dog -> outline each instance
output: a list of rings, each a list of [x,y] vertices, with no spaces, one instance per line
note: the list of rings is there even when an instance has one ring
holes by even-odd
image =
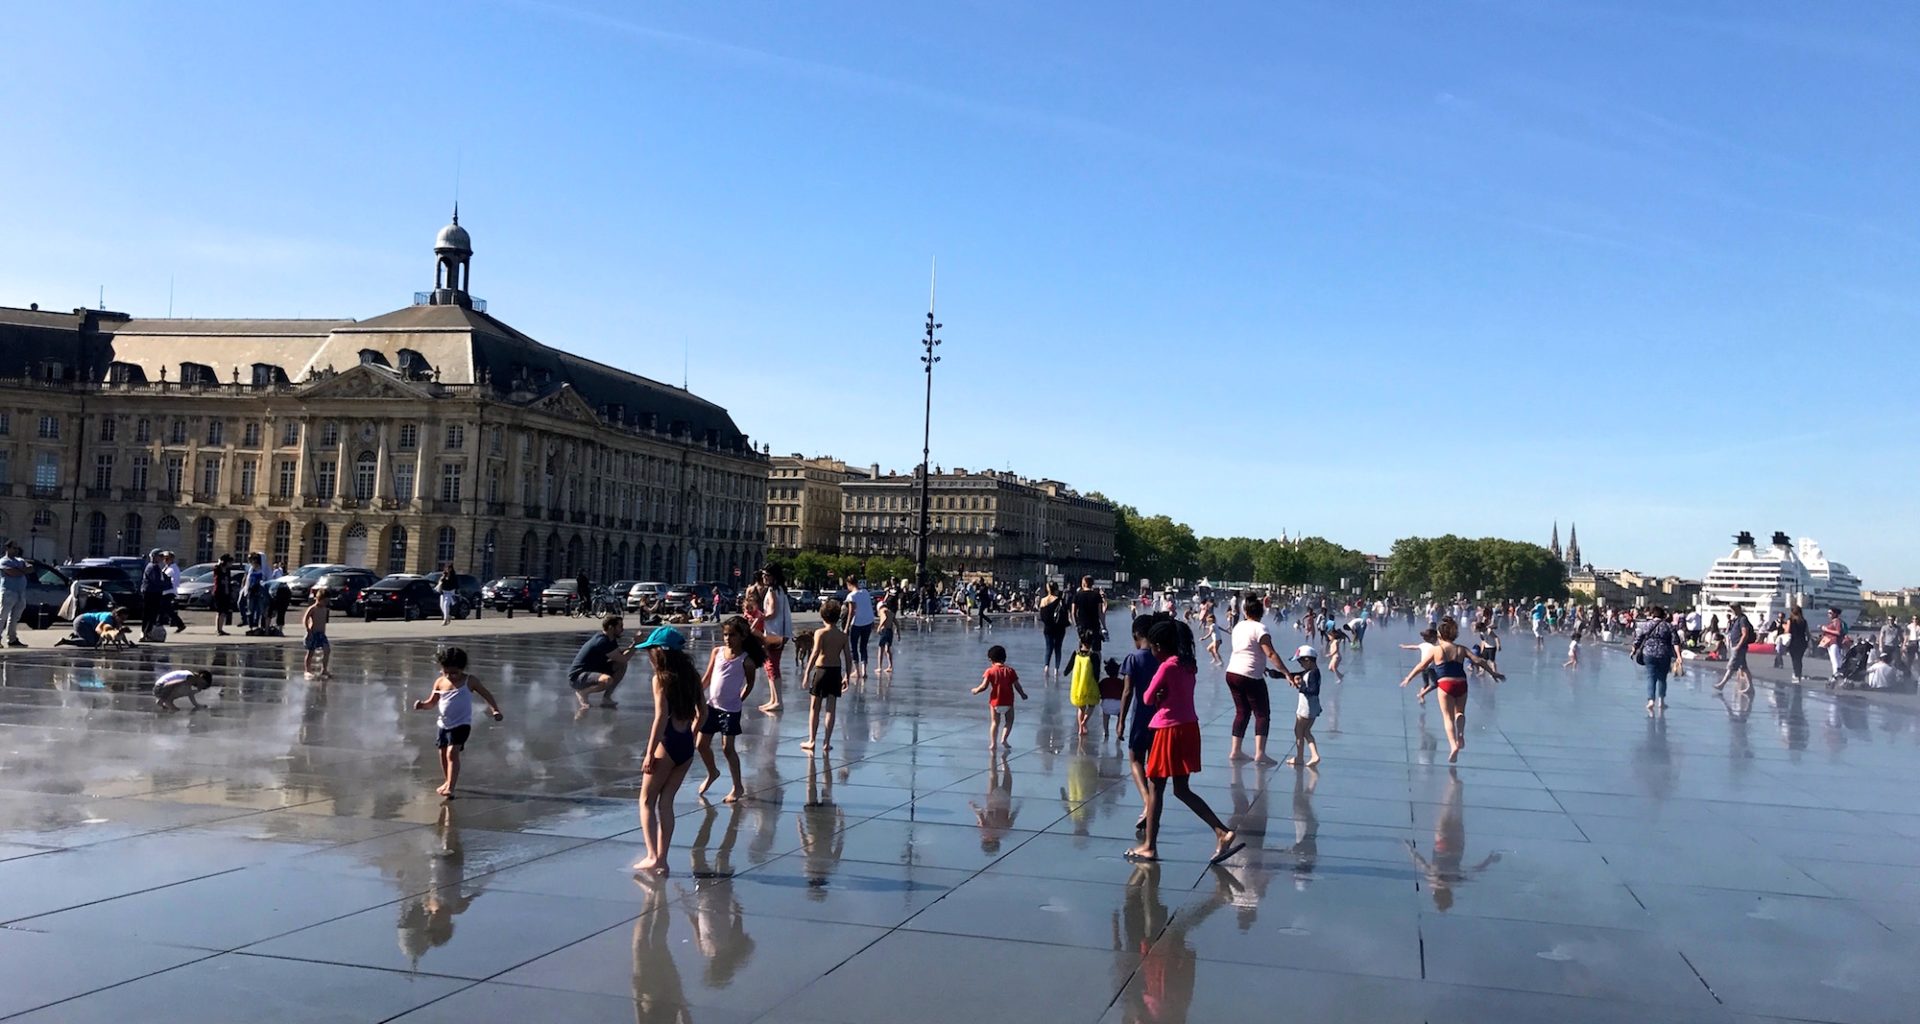
[[[121,648],[130,648],[136,646],[131,630],[127,628],[111,626],[104,626],[98,630],[97,647],[102,648],[116,647]]]
[[[195,694],[213,686],[212,672],[205,670],[178,670],[162,676],[154,685],[154,694],[158,709],[165,711],[178,711],[176,701],[183,696],[188,699],[192,708],[196,710],[206,707],[197,702]]]
[[[792,642],[795,659],[795,673],[803,672],[811,656],[814,644],[814,637],[812,632],[804,632],[794,638]]]

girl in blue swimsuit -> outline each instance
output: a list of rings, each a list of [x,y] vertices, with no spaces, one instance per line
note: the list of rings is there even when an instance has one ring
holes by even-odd
[[[668,873],[667,856],[675,824],[674,799],[693,762],[698,732],[706,715],[700,676],[684,649],[685,638],[678,630],[664,626],[655,629],[636,649],[649,651],[652,663],[655,715],[647,742],[644,774],[639,801],[639,818],[647,850],[646,856],[632,866],[635,873],[648,872],[665,877]]]

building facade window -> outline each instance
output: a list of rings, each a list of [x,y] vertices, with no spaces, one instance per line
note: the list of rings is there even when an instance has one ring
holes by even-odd
[[[169,424],[169,443],[178,445],[186,443],[187,433],[187,423],[183,418],[175,417]]]
[[[11,412],[6,410],[0,410],[0,436],[6,436],[10,435],[11,429]]]
[[[256,492],[256,485],[257,465],[254,459],[245,459],[240,464],[240,495],[244,498],[252,498]]]
[[[115,440],[117,433],[117,419],[110,415],[101,416],[99,439],[103,442],[111,442]]]
[[[119,555],[129,555],[143,553],[143,518],[139,513],[131,512],[124,516]]]
[[[142,417],[136,420],[135,442],[143,444],[150,443],[152,438],[152,424],[150,418]]]
[[[316,496],[322,499],[330,499],[334,497],[337,473],[337,464],[334,459],[317,460],[315,477],[316,483]]]
[[[288,421],[282,426],[281,445],[285,447],[296,447],[300,444],[301,424],[297,421]]]
[[[60,422],[59,417],[52,415],[40,415],[38,426],[38,438],[48,440],[53,440],[60,438]]]
[[[403,450],[412,450],[417,449],[419,428],[417,424],[407,423],[400,426],[398,436],[398,449]]]
[[[282,520],[275,523],[271,532],[271,556],[274,563],[284,565],[288,559],[291,543],[291,527],[287,521]]]
[[[329,421],[323,424],[320,434],[320,446],[325,447],[333,447],[338,445],[340,434],[338,423]]]
[[[261,427],[258,421],[247,421],[243,427],[242,447],[255,448],[260,447]]]
[[[406,571],[406,563],[408,536],[406,528],[398,525],[391,528],[391,536],[387,572],[392,573],[400,573]]]
[[[103,513],[96,511],[89,515],[88,524],[88,545],[87,549],[89,557],[100,557],[106,554],[107,544],[107,516]]]
[[[241,519],[236,522],[234,528],[234,549],[243,559],[251,552],[252,544],[252,525],[247,519]]]
[[[147,454],[143,453],[132,456],[130,486],[135,491],[142,492],[147,489],[151,458]]]
[[[415,491],[414,481],[415,471],[415,463],[410,460],[396,460],[394,468],[394,487],[396,499],[402,502],[412,501]]]
[[[276,493],[279,498],[290,499],[294,496],[297,480],[297,462],[293,460],[280,460],[278,464]]]
[[[4,449],[0,449],[0,485],[6,485],[11,483],[10,453]]]
[[[165,490],[169,496],[177,496],[182,490],[184,483],[184,458],[180,456],[168,456],[164,464],[165,478]]]
[[[36,455],[33,484],[36,491],[43,495],[50,493],[59,487],[59,467],[60,457],[57,453],[41,452]]]
[[[463,465],[456,463],[444,463],[442,469],[440,491],[440,500],[458,502],[461,498]]]
[[[206,444],[210,446],[220,446],[224,444],[224,421],[219,419],[210,419],[207,424]]]
[[[211,518],[203,517],[195,521],[195,561],[201,563],[213,561],[214,547],[215,525]]]
[[[205,501],[216,495],[220,485],[221,459],[217,457],[203,457],[200,461],[202,472],[202,479],[200,483],[200,497]]]
[[[444,439],[446,450],[461,450],[464,445],[464,426],[460,424],[449,424],[445,426]]]
[[[437,564],[445,564],[454,561],[456,545],[456,532],[452,526],[442,526],[437,530],[436,555]]]
[[[373,452],[361,452],[356,459],[354,469],[353,497],[361,501],[372,500],[376,481],[377,459]]]
[[[111,487],[112,483],[114,464],[114,455],[110,453],[98,453],[96,457],[94,487],[103,490]]]

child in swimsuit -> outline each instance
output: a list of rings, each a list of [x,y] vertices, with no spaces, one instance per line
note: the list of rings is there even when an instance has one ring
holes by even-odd
[[[825,749],[830,749],[837,700],[843,691],[849,651],[848,634],[837,627],[845,606],[838,599],[830,599],[819,609],[824,625],[813,634],[812,650],[803,676],[811,694],[808,725],[809,739],[800,745],[803,750],[812,751],[821,740],[820,726],[824,717],[824,735]]]
[[[448,800],[454,799],[454,790],[459,776],[461,755],[471,731],[472,697],[476,695],[486,702],[493,720],[502,721],[503,715],[493,695],[467,673],[468,655],[461,647],[447,647],[439,652],[437,659],[441,672],[429,697],[415,702],[414,710],[438,709],[436,744],[443,767],[444,783],[435,792]]]
[[[700,675],[684,650],[685,638],[678,630],[662,625],[634,648],[649,652],[654,674],[653,680],[655,716],[648,740],[639,806],[639,817],[648,854],[633,865],[633,871],[668,875],[667,854],[674,828],[674,800],[694,758],[697,734],[703,723],[706,705],[702,697]]]
[[[891,674],[894,666],[893,655],[893,646],[895,627],[892,601],[882,601],[879,606],[878,617],[876,623],[875,643],[877,651],[877,672]]]

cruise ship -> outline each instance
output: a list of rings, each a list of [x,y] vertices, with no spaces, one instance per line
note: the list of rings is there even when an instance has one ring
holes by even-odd
[[[1850,621],[1863,609],[1860,580],[1843,565],[1829,560],[1814,539],[1802,537],[1795,545],[1785,532],[1774,532],[1770,545],[1758,546],[1752,533],[1743,531],[1736,536],[1736,546],[1730,554],[1717,560],[1705,577],[1701,593],[1702,613],[1728,621],[1731,603],[1739,602],[1758,626],[1798,603],[1813,622],[1825,619],[1815,611],[1838,606]]]

